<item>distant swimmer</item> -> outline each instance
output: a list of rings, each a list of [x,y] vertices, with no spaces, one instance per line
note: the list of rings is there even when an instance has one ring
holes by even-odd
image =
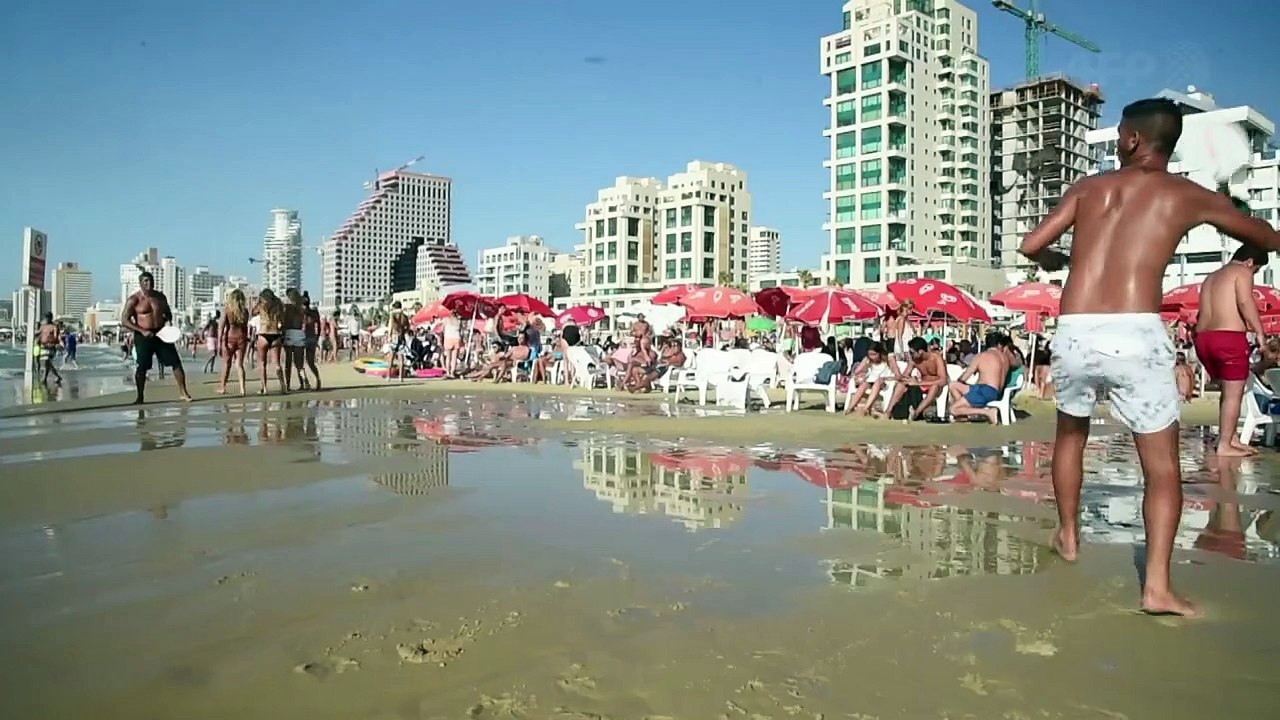
[[[1164,272],[1179,242],[1193,228],[1205,223],[1245,243],[1269,249],[1280,248],[1280,235],[1264,221],[1241,212],[1227,195],[1208,190],[1167,170],[1169,159],[1181,136],[1183,120],[1177,105],[1166,99],[1147,99],[1125,106],[1118,132],[1119,170],[1086,178],[1074,184],[1045,220],[1022,241],[1021,252],[1051,272],[1072,265],[1061,300],[1061,315],[1052,349],[1052,374],[1057,393],[1058,417],[1052,471],[1060,525],[1052,545],[1063,558],[1074,562],[1078,552],[1078,520],[1084,448],[1090,431],[1090,417],[1101,392],[1108,393],[1113,416],[1132,431],[1145,477],[1146,572],[1140,607],[1147,613],[1199,616],[1199,608],[1172,592],[1169,566],[1182,508],[1178,429],[1181,405],[1175,378],[1173,344],[1159,315]],[[1049,246],[1074,226],[1070,258]]]
[[[185,375],[178,350],[175,345],[161,340],[156,333],[172,320],[172,312],[168,301],[164,294],[154,289],[154,279],[151,273],[143,272],[139,277],[139,290],[128,298],[121,316],[121,326],[133,332],[133,346],[135,350],[137,363],[135,371],[136,404],[143,404],[147,375],[155,358],[162,367],[167,366],[172,369],[182,399],[188,401],[192,400],[185,383]]]
[[[1265,249],[1242,243],[1228,263],[1205,278],[1201,286],[1199,311],[1194,340],[1197,356],[1211,379],[1221,383],[1217,453],[1224,456],[1243,456],[1256,454],[1256,450],[1240,440],[1235,432],[1251,370],[1249,341],[1246,332],[1253,332],[1260,343],[1266,336],[1253,293],[1254,275],[1268,263],[1269,255]],[[1270,356],[1265,344],[1262,349],[1263,356]]]

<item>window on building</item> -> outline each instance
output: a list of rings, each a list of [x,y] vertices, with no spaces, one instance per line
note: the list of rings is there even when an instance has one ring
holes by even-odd
[[[607,244],[607,259],[613,260],[617,258],[617,243],[612,241]]]
[[[608,236],[613,237],[617,235],[617,218],[608,218]]]
[[[599,238],[605,236],[605,226],[603,220],[597,220],[595,224],[595,229],[594,238]]]
[[[692,252],[692,232],[683,232],[680,237],[681,239],[681,252],[684,253]]]
[[[638,261],[640,256],[639,242],[635,241],[629,241],[627,245],[627,259],[631,261]]]
[[[856,186],[856,163],[849,163],[836,166],[836,191],[853,190]]]
[[[671,280],[676,279],[677,275],[676,259],[665,260],[665,278]]]
[[[714,227],[715,223],[715,206],[703,206],[703,226],[710,226]]]
[[[836,222],[853,222],[856,218],[856,209],[855,204],[856,200],[856,196],[852,195],[836,197]]]
[[[868,122],[881,119],[883,102],[882,94],[876,93],[862,98],[861,107],[862,122]]]
[[[693,206],[682,206],[680,209],[681,219],[680,223],[682,227],[686,227],[692,225],[693,210]]]
[[[881,217],[881,192],[874,192],[861,194],[861,219],[865,220],[878,219]]]
[[[673,254],[677,252],[677,236],[674,234],[666,234],[666,253]]]
[[[852,57],[850,52],[843,52],[836,55],[834,59],[835,64],[840,65],[851,61]]]
[[[840,228],[836,230],[836,252],[841,254],[853,253],[856,229],[852,228]]]
[[[851,29],[852,23],[851,13],[848,11],[843,11],[843,20],[842,29],[847,30]]]
[[[639,235],[640,231],[640,220],[637,218],[627,218],[627,235],[630,237],[635,237]]]
[[[879,283],[881,280],[881,275],[880,258],[866,258],[863,262],[863,279],[865,283]]]
[[[692,260],[688,258],[684,258],[680,260],[680,277],[683,279],[688,279],[692,277]]]
[[[848,260],[837,260],[835,264],[835,279],[838,284],[845,285],[851,283],[851,262]]]
[[[715,252],[716,237],[714,232],[704,232],[703,251],[709,253]]]
[[[702,269],[702,280],[715,281],[717,280],[715,274],[715,263],[713,258],[707,258],[703,260]]]
[[[600,266],[595,268],[595,283],[600,284],[604,283],[604,266]]]
[[[881,226],[877,225],[869,225],[861,228],[860,250],[864,252],[873,252],[881,250],[882,243]]]
[[[882,148],[882,126],[873,126],[863,129],[862,136],[861,153],[866,154],[880,152]]]
[[[838,95],[853,94],[857,89],[857,72],[856,68],[846,68],[848,69],[838,70],[836,74],[836,91]]]
[[[666,228],[673,228],[677,226],[677,217],[675,208],[668,208],[666,211]]]
[[[856,131],[846,131],[848,132],[839,133],[836,138],[836,152],[837,158],[847,158],[856,156],[857,135]]]
[[[627,283],[638,283],[638,268],[632,264],[627,267]]]
[[[608,282],[611,283],[617,283],[617,266],[608,266],[607,270]]]
[[[861,185],[864,187],[872,187],[881,184],[881,160],[878,159],[864,160],[861,165]],[[877,198],[880,194],[876,193]]]
[[[597,261],[601,261],[604,259],[605,245],[604,243],[598,243],[595,247],[595,258]]]
[[[881,53],[881,47],[880,43],[872,43],[864,46],[863,57],[875,55]]]
[[[852,125],[856,123],[855,100],[842,101],[837,104],[836,121],[837,127],[844,127]]]
[[[883,78],[882,65],[881,61],[872,61],[861,66],[862,86],[863,90],[872,89],[878,87],[882,84]]]

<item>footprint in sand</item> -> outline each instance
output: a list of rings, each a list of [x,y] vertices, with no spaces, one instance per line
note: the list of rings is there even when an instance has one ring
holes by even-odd
[[[517,693],[505,693],[496,697],[482,695],[480,701],[471,707],[468,711],[468,717],[475,718],[518,718],[525,717],[528,712],[536,706],[536,699],[532,696],[524,696]]]
[[[295,672],[308,675],[318,679],[324,679],[330,676],[341,674],[348,671],[358,670],[360,666],[359,662],[351,658],[341,657],[327,657],[320,660],[300,664],[294,668]]]
[[[582,673],[583,667],[578,664],[572,664],[559,678],[556,683],[563,691],[576,695],[589,698],[594,698],[597,684],[593,678]]]
[[[243,571],[232,575],[226,575],[218,577],[213,584],[220,586],[225,585],[234,580],[241,580],[253,577],[255,573],[247,571]]]
[[[397,651],[400,658],[403,662],[414,664],[435,664],[444,667],[463,653],[466,642],[461,639],[456,639],[441,640],[429,638],[417,643],[397,645]]]

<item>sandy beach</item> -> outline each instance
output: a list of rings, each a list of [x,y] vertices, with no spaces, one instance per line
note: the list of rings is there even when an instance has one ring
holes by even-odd
[[[1222,464],[1203,450],[1215,410],[1213,398],[1186,406],[1183,452],[1186,500],[1174,579],[1208,609],[1197,622],[1139,616],[1135,558],[1141,558],[1141,476],[1130,439],[1102,421],[1087,452],[1083,560],[1073,567],[1046,549],[1054,514],[1047,474],[1053,434],[1052,404],[1025,400],[1015,426],[911,424],[830,416],[818,410],[739,413],[605,391],[451,382],[389,383],[327,366],[324,392],[219,398],[209,376],[192,375],[195,403],[177,403],[171,379],[148,388],[152,403],[135,409],[127,392],[0,411],[0,661],[5,718],[517,718],[567,720],[765,719],[1267,717],[1280,702],[1280,687],[1268,671],[1280,625],[1268,602],[1280,589],[1280,527],[1276,453]]]

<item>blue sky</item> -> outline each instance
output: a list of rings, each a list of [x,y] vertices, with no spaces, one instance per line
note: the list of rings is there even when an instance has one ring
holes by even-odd
[[[361,186],[374,172],[426,154],[420,168],[455,178],[454,237],[472,264],[477,251],[516,234],[542,234],[554,248],[571,250],[584,204],[617,175],[666,176],[693,158],[734,163],[749,172],[757,222],[782,229],[785,265],[813,265],[824,248],[824,79],[819,73],[819,37],[840,29],[840,0],[651,0],[641,3],[582,0],[492,0],[488,2],[303,0],[197,2],[6,0],[0,3],[0,211],[0,245],[18,261],[22,226],[33,225],[51,233],[51,261],[77,260],[93,271],[98,295],[117,295],[117,266],[147,246],[217,271],[257,276],[245,259],[259,254],[271,207],[298,208],[309,245],[333,231],[364,196]],[[1226,104],[1251,104],[1280,119],[1274,73],[1274,4],[1251,0],[1217,3],[1165,0],[1158,5],[1100,0],[1042,0],[1049,19],[1096,41],[1105,53],[1096,57],[1051,37],[1041,65],[1103,86],[1110,120],[1123,103],[1164,88],[1197,84]],[[1024,62],[1022,26],[984,1],[975,0],[981,52],[991,60],[993,86],[1021,80]],[[318,286],[318,257],[309,254],[304,284]],[[16,261],[0,287],[6,293],[20,278]]]

